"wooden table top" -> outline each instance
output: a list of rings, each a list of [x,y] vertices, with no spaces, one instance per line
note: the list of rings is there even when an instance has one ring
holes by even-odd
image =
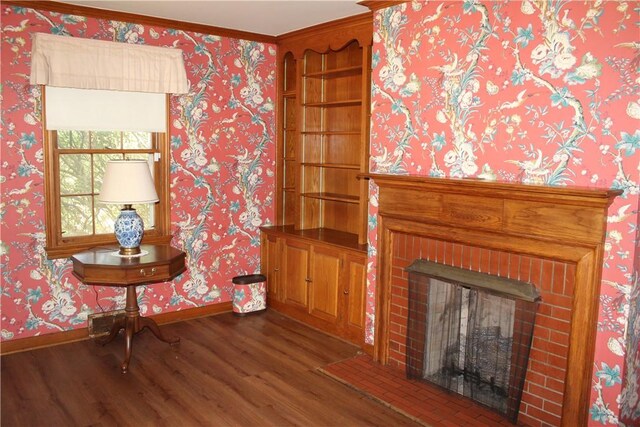
[[[96,247],[72,256],[73,268],[73,275],[85,283],[90,284],[97,284],[107,286],[126,286],[134,284],[150,283],[168,281],[179,275],[186,270],[185,261],[186,254],[178,249],[174,248],[169,245],[141,245],[144,256],[123,257],[114,255],[118,250],[118,246],[104,246]]]

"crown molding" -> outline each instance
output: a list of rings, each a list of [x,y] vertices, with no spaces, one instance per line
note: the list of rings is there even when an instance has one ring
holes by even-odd
[[[276,37],[262,34],[230,29],[207,25],[155,17],[145,15],[114,11],[53,1],[37,1],[3,0],[1,5],[15,6],[48,11],[72,15],[76,15],[102,19],[114,20],[139,24],[151,25],[180,30],[231,38],[241,39],[276,44]]]
[[[364,0],[358,2],[358,4],[369,8],[370,10],[374,11],[408,2],[408,0],[394,1],[388,0],[390,1],[380,0]]]
[[[316,25],[284,34],[277,37],[277,43],[282,54],[288,52],[292,52],[296,58],[301,57],[305,50],[309,49],[318,52],[325,52],[329,49],[338,50],[353,40],[358,40],[360,46],[372,45],[373,23],[373,12],[367,12],[362,14],[352,16]]]

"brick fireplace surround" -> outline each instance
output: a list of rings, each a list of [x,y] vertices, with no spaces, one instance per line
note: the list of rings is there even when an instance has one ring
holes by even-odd
[[[535,186],[467,180],[436,179],[415,176],[369,175],[380,188],[379,200],[378,271],[374,359],[382,364],[404,370],[406,353],[406,320],[408,312],[408,275],[404,270],[413,260],[422,258],[445,264],[533,283],[541,293],[542,301],[538,312],[518,423],[533,426],[554,425],[571,426],[586,425],[594,351],[607,209],[618,191],[577,188]]]

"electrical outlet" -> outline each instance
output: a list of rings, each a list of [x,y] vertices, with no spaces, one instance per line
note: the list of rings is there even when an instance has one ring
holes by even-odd
[[[89,337],[94,338],[104,336],[109,334],[116,320],[125,317],[125,310],[115,310],[93,314],[89,314],[88,319],[88,325]]]

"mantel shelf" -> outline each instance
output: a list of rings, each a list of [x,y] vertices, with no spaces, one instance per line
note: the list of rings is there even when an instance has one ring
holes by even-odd
[[[510,199],[519,199],[534,200],[564,204],[576,204],[602,206],[609,206],[614,198],[622,194],[622,190],[614,190],[603,188],[598,188],[571,186],[557,186],[526,184],[510,182],[490,181],[474,178],[434,178],[421,175],[398,175],[370,173],[368,174],[360,174],[357,178],[373,179],[376,184],[397,188],[415,188],[425,191],[444,191],[457,194],[482,195],[494,197],[504,197]]]

